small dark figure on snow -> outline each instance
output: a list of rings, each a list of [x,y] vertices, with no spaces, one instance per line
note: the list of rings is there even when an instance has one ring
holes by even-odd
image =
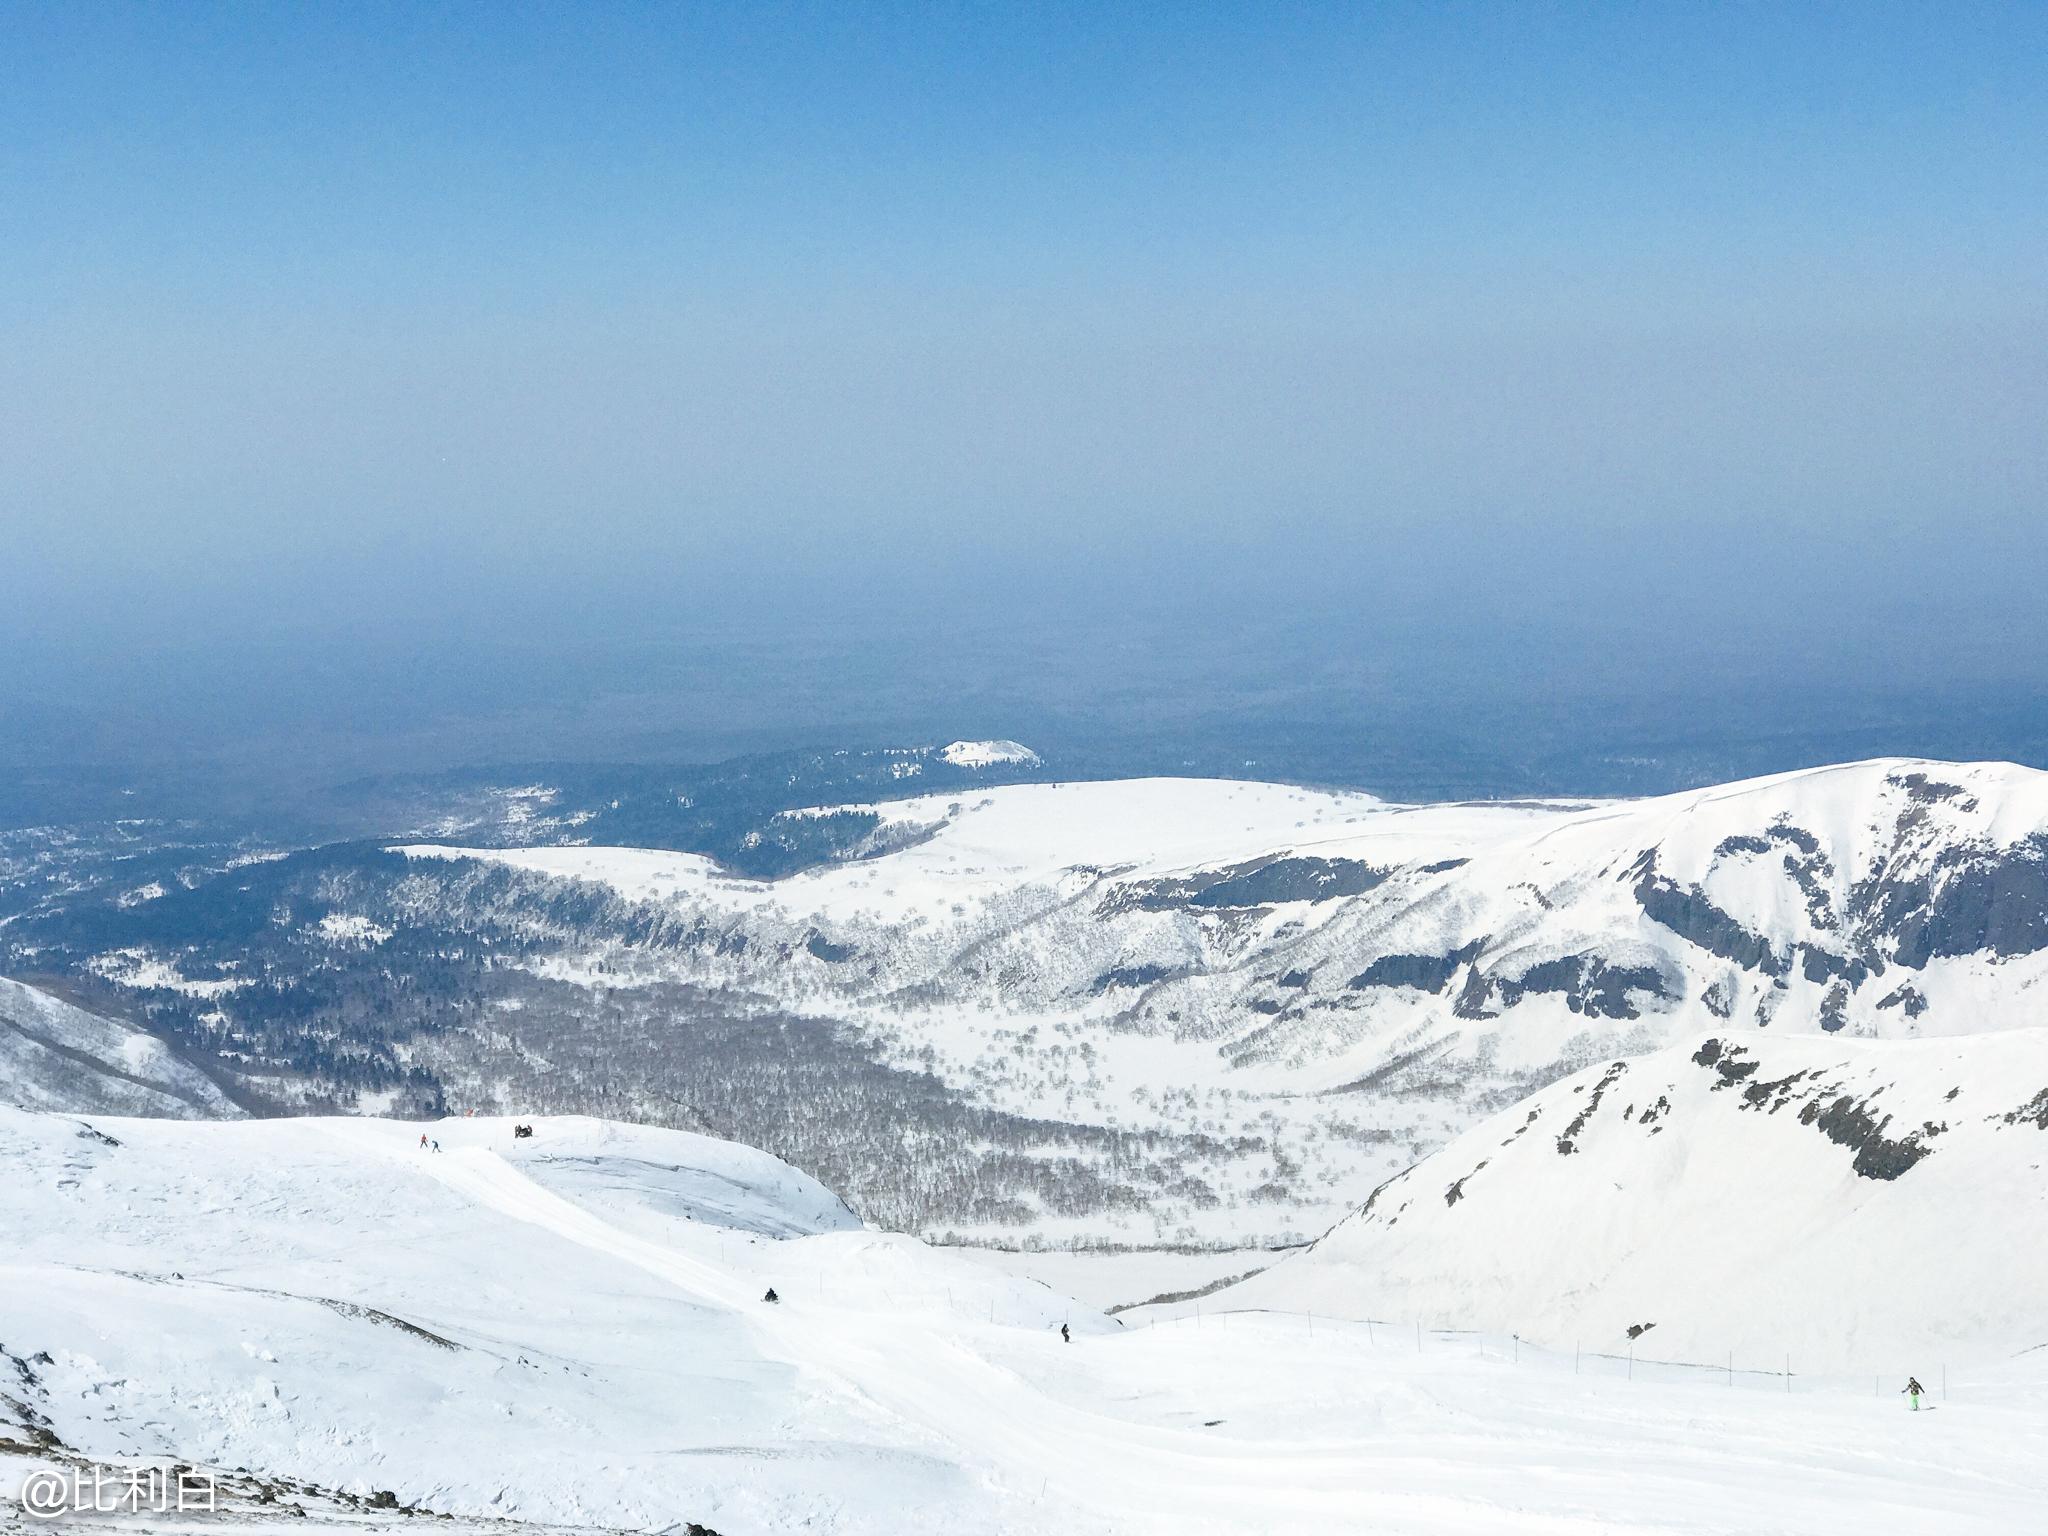
[[[441,1151],[440,1145],[437,1139],[431,1141],[430,1146],[432,1152],[437,1153]]]
[[[515,1139],[531,1138],[534,1133],[531,1124],[516,1124],[513,1132]]]
[[[429,1138],[425,1133],[421,1133],[419,1145],[422,1150],[427,1149],[429,1145]]]
[[[1920,1398],[1925,1390],[1915,1377],[1909,1377],[1908,1385],[1903,1389],[1904,1394],[1909,1396],[1909,1403],[1912,1411],[1920,1411]]]
[[[1070,1328],[1068,1324],[1063,1322],[1060,1329],[1063,1342],[1070,1343],[1071,1339]]]
[[[779,1297],[772,1285],[765,1293],[763,1299],[765,1303],[772,1304],[779,1303]]]

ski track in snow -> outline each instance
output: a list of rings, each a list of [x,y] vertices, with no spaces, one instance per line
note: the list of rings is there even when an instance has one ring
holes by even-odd
[[[1329,1529],[1364,1519],[1374,1531],[1572,1536],[1629,1531],[1867,1529],[1861,1515],[1824,1527],[1809,1514],[1779,1528],[1758,1508],[1729,1525],[1712,1508],[1728,1498],[1724,1445],[1662,1443],[1663,1465],[1634,1471],[1596,1454],[1592,1469],[1531,1468],[1527,1446],[1468,1443],[1460,1455],[1338,1435],[1281,1448],[1137,1423],[1059,1400],[1019,1374],[904,1316],[876,1343],[863,1342],[864,1327],[829,1305],[793,1298],[773,1310],[760,1303],[750,1283],[672,1248],[629,1234],[537,1185],[494,1152],[474,1147],[419,1159],[394,1150],[388,1127],[330,1125],[331,1135],[411,1165],[482,1206],[653,1275],[704,1303],[745,1312],[765,1354],[798,1370],[829,1375],[839,1389],[950,1443],[1017,1499],[1041,1502],[1048,1493],[1109,1517],[1116,1529]],[[1910,1506],[1945,1530],[2008,1530],[1996,1487],[1969,1488],[1934,1461],[1891,1467],[1881,1486],[1895,1518]],[[1879,1472],[1856,1452],[1840,1467],[1802,1469],[1824,1501],[1846,1512],[1866,1505]],[[1587,1504],[1581,1513],[1551,1513],[1517,1507],[1517,1479],[1544,1475]],[[1654,1519],[1600,1512],[1613,1482],[1625,1479],[1635,1504],[1647,1493],[1665,1512]],[[1791,1463],[1812,1447],[1772,1447],[1752,1429],[1747,1453]],[[1536,1447],[1557,1436],[1538,1422],[1521,1428]],[[1097,1343],[1143,1349],[1151,1340],[1133,1335]],[[1410,1491],[1404,1482],[1442,1482],[1458,1491]],[[1595,1420],[1588,1426],[1595,1441],[1621,1427]]]

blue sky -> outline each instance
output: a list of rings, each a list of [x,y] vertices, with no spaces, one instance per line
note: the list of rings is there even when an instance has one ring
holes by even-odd
[[[580,644],[683,626],[954,613],[1004,623],[1130,605],[1171,617],[1239,603],[1626,636],[1679,626],[1799,657],[1884,643],[1923,665],[2025,670],[2040,640],[2048,361],[2048,7],[1983,5],[899,6],[7,6],[0,13],[0,558],[12,574],[0,635],[55,665],[228,631],[258,646]]]

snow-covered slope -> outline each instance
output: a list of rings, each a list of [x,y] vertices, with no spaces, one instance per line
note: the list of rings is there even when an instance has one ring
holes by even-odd
[[[1364,1208],[1305,1252],[1213,1297],[1212,1306],[1266,1307],[1511,1332],[1559,1348],[1638,1349],[1661,1358],[1717,1363],[1730,1354],[1754,1366],[1789,1355],[1807,1369],[1835,1370],[1859,1359],[1980,1360],[2048,1344],[2048,1031],[2036,1029],[1915,1043],[1725,1034],[1589,1069],[1484,1122],[1374,1193]]]
[[[695,856],[591,847],[481,851],[412,846],[419,920],[447,912],[434,866],[476,860],[609,896],[608,918],[577,933],[545,919],[529,930],[552,951],[544,974],[627,985],[667,979],[770,998],[783,1007],[856,1022],[889,1062],[933,1072],[959,1092],[1002,1111],[1172,1134],[1192,1127],[1261,1147],[1234,1175],[1200,1153],[1215,1202],[1154,1203],[1162,1236],[1306,1237],[1380,1180],[1485,1114],[1582,1065],[1717,1028],[1911,1039],[2025,1025],[2048,967],[2048,774],[2013,766],[1882,759],[1635,802],[1408,806],[1274,785],[1183,780],[1031,785],[877,805],[893,851],[772,882],[734,880]]]
[[[696,853],[562,843],[640,822],[600,819],[552,829],[553,846],[339,845],[228,871],[129,909],[5,930],[45,963],[125,988],[161,1034],[212,1050],[241,1089],[286,1107],[420,1112],[527,1105],[673,1122],[754,1140],[831,1179],[863,1213],[897,1229],[1127,1245],[1307,1242],[1387,1178],[1485,1116],[1578,1068],[1717,1031],[1913,1040],[2029,1025],[2048,969],[2048,775],[2013,766],[1882,759],[1632,802],[1410,805],[1281,785],[1181,779],[953,786],[922,798],[764,811],[762,842],[814,853],[797,874],[752,879]],[[977,775],[924,750],[920,774]]]
[[[816,1184],[750,1149],[672,1133],[542,1118],[526,1142],[504,1121],[299,1120],[203,1125],[3,1112],[0,1129],[0,1507],[31,1467],[183,1461],[234,1473],[239,1513],[207,1530],[414,1528],[428,1510],[434,1528],[525,1536],[539,1523],[651,1532],[998,1533],[1020,1536],[1205,1536],[1352,1531],[1428,1536],[1606,1531],[1850,1536],[1890,1527],[2000,1536],[2031,1529],[2047,1491],[2048,1376],[2025,1366],[1960,1375],[1939,1413],[1914,1417],[1887,1398],[1802,1386],[1797,1395],[1570,1374],[1569,1362],[1510,1361],[1498,1348],[1430,1335],[1423,1347],[1324,1321],[1242,1317],[1126,1329],[1047,1290],[909,1240],[859,1230]],[[113,1520],[105,1528],[165,1532],[176,1524]]]
[[[0,1102],[21,1107],[87,1113],[159,1115],[176,1118],[231,1118],[241,1113],[210,1078],[179,1058],[159,1040],[128,1025],[86,1011],[22,983],[0,978]]]
[[[1886,760],[1792,774],[1640,802],[1411,806],[1270,785],[1180,779],[1016,786],[965,799],[915,799],[867,807],[900,834],[897,851],[768,883],[725,879],[701,856],[587,847],[479,851],[412,846],[416,858],[470,857],[605,886],[634,901],[666,904],[759,934],[756,942],[687,958],[695,975],[770,985],[797,997],[932,985],[994,1006],[1063,1005],[1223,1037],[1241,1061],[1329,1061],[1334,1075],[1384,1053],[1351,1051],[1364,1040],[1443,1016],[1474,1024],[1513,1013],[1542,1033],[1701,1008],[1714,1017],[1883,1035],[1984,1028],[1983,1004],[2010,1000],[2048,967],[2048,775],[2008,765],[1949,765]]]
[[[1020,743],[1006,739],[988,740],[957,740],[939,749],[937,755],[941,760],[960,767],[977,768],[1000,764],[1036,765],[1041,761],[1037,753]]]

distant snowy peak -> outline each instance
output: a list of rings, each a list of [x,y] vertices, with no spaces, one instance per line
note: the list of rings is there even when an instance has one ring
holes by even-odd
[[[980,768],[1001,765],[1038,766],[1042,760],[1035,751],[1013,740],[996,739],[975,741],[963,740],[955,741],[939,749],[937,755],[945,762],[964,768]]]
[[[127,1024],[86,1011],[33,987],[0,977],[0,1104],[54,1112],[144,1115],[183,1119],[236,1117],[242,1113],[207,1076],[178,1057],[162,1041]]]
[[[1641,1349],[1660,1358],[1721,1362],[1731,1349],[1754,1363],[1792,1352],[1811,1368],[1845,1363],[1851,1352],[1932,1347],[2001,1355],[2048,1339],[2048,1031],[2035,1029],[1941,1041],[1852,1041],[1804,1036],[1707,1036],[1640,1058],[1593,1066],[1488,1119],[1387,1184],[1308,1251],[1222,1294],[1218,1303],[1382,1317],[1517,1333],[1554,1346],[1618,1349],[1654,1330]]]

